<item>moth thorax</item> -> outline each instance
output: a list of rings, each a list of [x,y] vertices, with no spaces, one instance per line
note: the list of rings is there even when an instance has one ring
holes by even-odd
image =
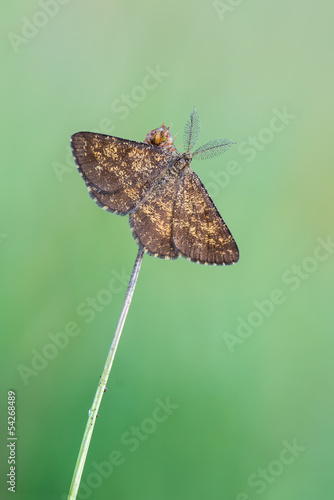
[[[182,154],[182,158],[188,163],[191,162],[192,158],[193,155],[189,152],[186,152]]]
[[[183,155],[176,159],[173,163],[172,168],[171,166],[171,171],[175,173],[179,173],[188,166],[191,160],[191,155],[184,153]]]
[[[152,130],[147,134],[144,142],[150,144],[156,145],[168,150],[172,152],[177,152],[173,142],[173,138],[170,133],[170,127],[166,127],[162,122],[162,126],[158,128]]]

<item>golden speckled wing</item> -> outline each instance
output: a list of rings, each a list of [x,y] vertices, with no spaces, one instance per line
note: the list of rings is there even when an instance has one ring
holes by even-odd
[[[103,208],[109,211],[124,215],[132,211],[140,202],[151,187],[159,174],[172,162],[174,157],[173,153],[160,147],[96,133],[80,132],[72,135],[71,142],[73,154],[79,171],[83,178],[94,201]]]
[[[172,238],[176,249],[180,254],[192,261],[204,264],[215,264],[219,265],[230,264],[237,262],[239,255],[237,246],[227,226],[220,215],[204,186],[196,174],[189,168],[181,172],[177,195],[175,199],[173,230]]]
[[[168,259],[174,259],[178,257],[178,253],[176,250],[172,240],[172,234],[174,211],[175,198],[177,190],[177,185],[179,181],[178,177],[169,173],[164,178],[160,178],[152,191],[138,209],[131,213],[129,219],[131,229],[134,237],[139,246],[143,248],[145,252],[157,257]]]

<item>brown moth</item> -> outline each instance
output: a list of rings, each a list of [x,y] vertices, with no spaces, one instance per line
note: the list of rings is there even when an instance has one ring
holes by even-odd
[[[79,170],[94,201],[105,210],[122,215],[128,215],[132,233],[140,248],[150,255],[167,259],[174,259],[181,255],[191,261],[203,264],[223,265],[232,264],[238,261],[239,255],[238,248],[229,230],[200,179],[191,169],[190,165],[193,158],[204,159],[216,156],[235,143],[225,139],[211,141],[191,153],[201,131],[199,116],[195,107],[184,131],[184,141],[187,146],[187,151],[181,155],[176,149],[168,128],[164,125],[149,132],[144,143],[136,142],[102,134],[86,132],[78,132],[71,137],[72,152]]]

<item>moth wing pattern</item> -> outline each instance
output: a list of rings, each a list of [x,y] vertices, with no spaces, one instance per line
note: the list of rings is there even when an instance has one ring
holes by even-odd
[[[152,192],[144,202],[134,212],[130,214],[129,220],[132,233],[139,246],[143,248],[146,253],[158,257],[168,259],[174,259],[178,257],[178,254],[173,243],[173,236],[172,232],[174,215],[175,197],[177,189],[178,178],[173,178]]]
[[[106,210],[123,215],[127,214],[136,207],[145,195],[161,172],[173,161],[174,154],[169,151],[154,145],[127,140],[102,134],[87,132],[78,132],[71,137],[71,147],[78,169],[86,184],[91,196],[97,204]]]
[[[219,213],[206,189],[197,175],[189,168],[182,172],[178,186],[178,192],[175,198],[174,216],[173,225],[173,242],[178,252],[183,256],[194,262],[205,264],[227,265],[237,262],[239,255],[238,248],[233,237],[224,221]]]

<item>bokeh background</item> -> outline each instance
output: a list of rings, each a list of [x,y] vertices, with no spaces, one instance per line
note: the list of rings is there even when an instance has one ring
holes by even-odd
[[[166,122],[177,136],[176,145],[182,144],[183,128],[195,104],[203,122],[200,143],[219,137],[229,137],[238,143],[221,157],[192,165],[208,189],[239,245],[241,258],[237,265],[225,268],[195,265],[183,259],[171,262],[145,256],[134,297],[93,436],[78,498],[232,500],[333,499],[333,273],[334,269],[333,186],[333,3],[328,1],[217,1],[123,2],[59,0],[21,1],[2,5],[1,86],[2,113],[1,128],[1,224],[0,229],[2,329],[1,366],[1,498],[12,498],[7,490],[7,390],[17,391],[17,499],[66,499],[87,416],[114,331],[137,250],[125,218],[105,213],[92,202],[70,156],[69,137],[81,129],[142,141],[148,131]]]

